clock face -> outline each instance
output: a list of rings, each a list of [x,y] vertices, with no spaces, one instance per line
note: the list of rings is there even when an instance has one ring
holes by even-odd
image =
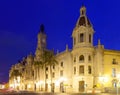
[[[42,42],[45,43],[45,39],[42,39]]]

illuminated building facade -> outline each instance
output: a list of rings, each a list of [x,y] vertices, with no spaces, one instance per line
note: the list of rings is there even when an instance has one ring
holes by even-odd
[[[93,40],[94,30],[92,25],[90,21],[86,15],[86,9],[84,5],[80,9],[80,17],[79,17],[75,27],[73,30],[72,36],[73,40],[73,46],[72,50],[69,49],[67,45],[66,46],[66,50],[55,55],[56,59],[57,60],[59,64],[55,65],[52,66],[52,76],[50,76],[50,68],[51,67],[47,66],[44,68],[40,67],[36,67],[33,65],[35,61],[40,61],[41,59],[40,57],[44,49],[46,49],[47,42],[46,41],[46,36],[43,25],[41,25],[40,31],[38,34],[38,41],[35,56],[31,55],[32,54],[29,55],[16,65],[12,66],[9,74],[10,78],[9,82],[11,87],[22,90],[43,91],[51,92],[51,88],[56,92],[83,92],[91,90],[94,88],[103,91],[105,87],[106,88],[113,88],[117,87],[118,84],[120,79],[120,51],[110,50],[105,49],[103,45],[100,42],[100,40],[98,40],[98,45],[96,46],[93,45]],[[20,72],[19,76],[15,77],[11,77],[12,75],[13,70],[17,70]]]

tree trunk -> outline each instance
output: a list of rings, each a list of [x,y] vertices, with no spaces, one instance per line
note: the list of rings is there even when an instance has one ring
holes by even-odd
[[[45,86],[45,91],[47,91],[46,84],[46,63],[45,65],[45,84],[44,88]]]
[[[36,92],[36,85],[37,75],[37,71],[35,67],[34,70],[34,89]]]
[[[51,92],[54,92],[52,81],[52,67],[51,69],[52,66],[50,64],[50,70],[51,82]]]

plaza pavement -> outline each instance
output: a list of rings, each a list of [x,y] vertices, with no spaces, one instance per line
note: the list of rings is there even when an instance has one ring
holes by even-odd
[[[8,93],[0,93],[0,95],[117,95],[117,93],[43,93],[29,92],[10,92]],[[119,95],[120,95],[120,94],[119,93]]]

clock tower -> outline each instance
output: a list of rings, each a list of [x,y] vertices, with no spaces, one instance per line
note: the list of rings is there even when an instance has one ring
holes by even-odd
[[[37,44],[36,53],[35,52],[36,56],[36,57],[38,60],[43,50],[46,49],[46,36],[44,26],[42,23],[40,26],[40,30],[38,34],[38,40]]]

